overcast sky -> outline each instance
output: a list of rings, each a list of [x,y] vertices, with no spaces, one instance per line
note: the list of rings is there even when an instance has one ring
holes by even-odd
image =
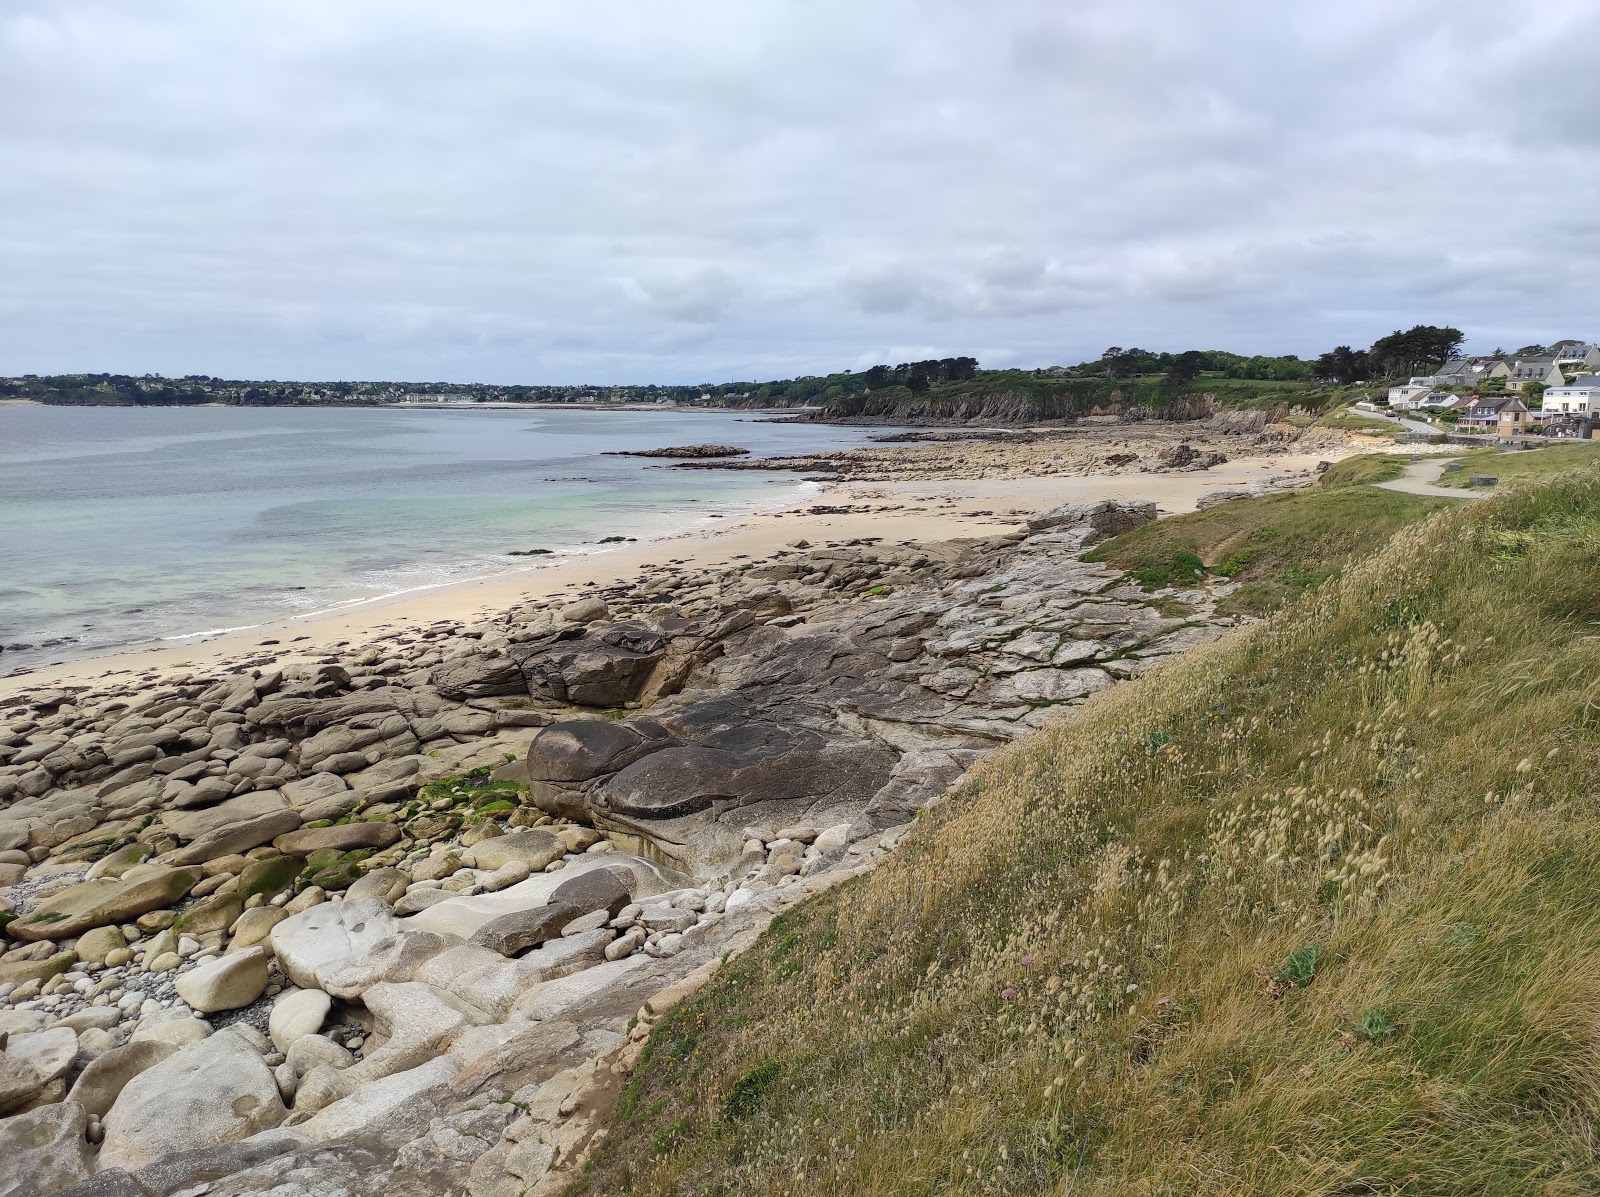
[[[1596,0],[1204,0],[193,0],[7,0],[0,10],[0,374],[75,371],[516,382],[683,381],[776,377],[966,353],[991,366],[1075,362],[1113,345],[1311,355],[1419,322],[1458,324],[1476,349],[1600,333],[1600,11]]]

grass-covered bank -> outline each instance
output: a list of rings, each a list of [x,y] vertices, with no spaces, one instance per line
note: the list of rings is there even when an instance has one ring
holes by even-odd
[[[1587,473],[1445,514],[1397,533],[1387,548],[1263,624],[1094,701],[1052,728],[987,760],[878,873],[799,908],[656,1030],[610,1135],[577,1192],[658,1194],[1588,1193],[1600,1188],[1600,752],[1600,480]]]
[[[1260,615],[1335,577],[1349,562],[1377,550],[1395,531],[1451,504],[1452,500],[1400,494],[1368,485],[1400,476],[1404,460],[1395,456],[1367,455],[1348,459],[1329,468],[1318,487],[1232,502],[1148,524],[1096,547],[1086,558],[1119,566],[1146,588],[1194,585],[1207,575],[1233,579],[1240,588],[1219,607],[1221,611]]]

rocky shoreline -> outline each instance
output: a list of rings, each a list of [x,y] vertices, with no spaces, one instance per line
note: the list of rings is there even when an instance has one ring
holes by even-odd
[[[1235,621],[1215,612],[1229,585],[1148,594],[1078,557],[1089,543],[1155,517],[1154,503],[1067,504],[1002,535],[954,541],[795,543],[766,557],[703,570],[671,566],[628,583],[521,608],[482,624],[445,621],[360,644],[324,644],[309,660],[275,647],[209,670],[31,690],[0,702],[0,895],[8,911],[0,977],[0,1167],[10,1193],[169,1194],[206,1182],[209,1193],[553,1193],[597,1133],[650,1024],[793,901],[870,868],[977,758],[1105,688],[1219,635]]]

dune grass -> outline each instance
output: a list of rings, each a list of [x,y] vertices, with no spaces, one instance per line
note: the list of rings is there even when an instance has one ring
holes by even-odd
[[[1336,576],[1350,562],[1379,548],[1395,531],[1449,505],[1451,501],[1389,492],[1365,484],[1400,476],[1402,458],[1368,454],[1331,466],[1320,487],[1224,504],[1149,524],[1095,547],[1085,557],[1121,568],[1146,589],[1192,586],[1208,575],[1233,579],[1240,589],[1222,604],[1223,613],[1263,614]]]
[[[1396,533],[1387,548],[1277,615],[1095,700],[980,765],[877,872],[798,907],[653,1032],[610,1135],[574,1192],[641,1195],[988,1194],[1579,1194],[1600,1191],[1600,636],[1600,480],[1589,472],[1447,512]]]

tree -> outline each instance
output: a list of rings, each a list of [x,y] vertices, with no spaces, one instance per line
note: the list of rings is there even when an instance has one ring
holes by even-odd
[[[1431,372],[1458,352],[1465,337],[1458,328],[1418,325],[1404,331],[1398,330],[1374,342],[1369,352],[1372,362],[1390,379]]]
[[[1316,377],[1342,385],[1349,385],[1364,379],[1371,370],[1370,356],[1364,351],[1356,351],[1346,345],[1323,354],[1317,360],[1314,371]]]
[[[1539,411],[1543,406],[1543,395],[1547,388],[1547,384],[1541,381],[1528,381],[1522,387],[1520,393],[1521,402],[1531,411]]]
[[[866,386],[870,389],[875,391],[889,385],[890,375],[889,366],[879,364],[869,368],[863,376]]]
[[[1189,350],[1177,355],[1167,372],[1167,380],[1174,386],[1182,387],[1193,381],[1208,364],[1205,353],[1195,350]]]
[[[909,375],[906,381],[907,388],[914,394],[922,395],[930,389],[930,382],[926,374],[917,369]]]

